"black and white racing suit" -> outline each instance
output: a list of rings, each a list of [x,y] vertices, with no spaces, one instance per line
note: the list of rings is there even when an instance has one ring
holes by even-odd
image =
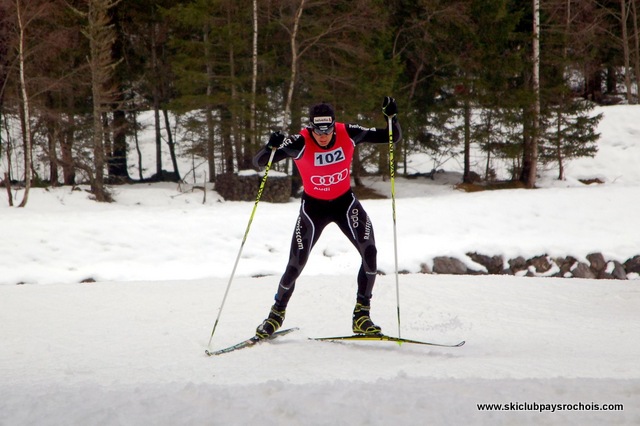
[[[389,143],[389,128],[365,128],[359,125],[336,123],[336,130],[329,145],[325,148],[318,145],[309,129],[304,129],[298,134],[290,135],[276,151],[274,158],[274,163],[290,156],[295,161],[303,181],[303,192],[300,209],[292,237],[289,260],[275,296],[275,305],[278,310],[285,309],[294,290],[296,281],[306,264],[312,249],[326,226],[331,223],[335,223],[358,251],[362,260],[357,279],[357,302],[369,306],[377,271],[377,252],[373,228],[369,217],[351,189],[350,182],[350,168],[354,147],[361,143]],[[265,166],[271,153],[266,146],[254,157],[254,165]],[[328,159],[339,159],[342,163],[333,168],[339,172],[324,174],[318,164],[325,165]],[[401,140],[401,129],[395,118],[392,122],[394,142]],[[338,190],[332,192],[334,185]]]

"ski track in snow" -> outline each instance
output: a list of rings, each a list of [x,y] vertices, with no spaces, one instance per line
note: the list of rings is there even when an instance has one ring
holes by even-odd
[[[277,340],[229,354],[209,358],[204,354],[212,321],[226,283],[222,280],[0,286],[2,330],[0,402],[0,425],[109,424],[375,424],[426,422],[432,424],[630,424],[638,423],[640,327],[637,317],[640,294],[631,282],[504,277],[458,277],[411,274],[401,276],[403,336],[437,341],[468,340],[462,348],[433,348],[377,342],[338,343],[309,341],[307,337],[350,332],[351,296],[355,289],[350,276],[301,277],[284,326],[301,326],[300,330]],[[211,346],[217,348],[238,342],[261,320],[272,296],[275,277],[237,279]],[[624,412],[585,411],[479,411],[476,404],[525,403],[534,404],[624,404]],[[379,279],[374,308],[376,321],[391,335],[396,325],[394,277],[385,275]]]

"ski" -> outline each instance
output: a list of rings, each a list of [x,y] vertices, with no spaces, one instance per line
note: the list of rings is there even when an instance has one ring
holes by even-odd
[[[298,327],[281,330],[274,333],[270,336],[266,338],[261,338],[257,336],[252,337],[229,347],[214,351],[205,350],[206,355],[209,356],[219,355],[242,349],[253,346],[261,342],[272,340],[278,337],[283,336],[299,329],[297,328]]]
[[[429,342],[415,340],[390,336],[382,334],[369,335],[361,334],[354,334],[356,335],[343,336],[327,337],[311,338],[312,340],[325,341],[384,341],[395,342],[399,344],[405,343],[441,347],[448,347],[450,348],[464,346],[465,340],[455,344],[448,344]]]

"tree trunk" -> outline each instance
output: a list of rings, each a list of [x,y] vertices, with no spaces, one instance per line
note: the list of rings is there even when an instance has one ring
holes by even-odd
[[[64,128],[61,139],[61,159],[63,171],[63,185],[75,185],[76,171],[73,156],[73,147],[75,138],[76,118],[72,113],[68,113],[64,122]],[[72,101],[69,97],[68,102],[71,103]]]
[[[249,162],[251,157],[246,152],[257,150],[258,143],[257,142],[256,113],[257,91],[258,61],[258,0],[253,0],[253,30],[252,53],[252,76],[251,91],[250,114],[250,145],[249,143],[250,150],[245,149],[245,161]]]
[[[463,182],[466,183],[471,183],[470,172],[470,147],[471,139],[470,135],[471,131],[471,108],[469,98],[469,93],[466,93],[464,101],[464,159]]]
[[[223,172],[228,173],[232,173],[234,170],[233,145],[231,131],[229,124],[231,117],[231,113],[226,106],[220,106],[221,126],[221,133],[223,157]]]
[[[6,149],[6,156],[7,160],[5,177],[8,181],[7,185],[11,186],[11,173],[13,166],[12,160],[13,154],[12,144],[10,139],[7,140]],[[10,205],[13,206],[13,204]]]
[[[113,133],[113,140],[110,159],[109,157],[109,177],[112,182],[123,183],[129,181],[130,179],[128,172],[127,155],[127,147],[126,134],[129,126],[126,117],[125,111],[119,109],[113,110],[113,119],[112,123]]]
[[[178,167],[177,159],[175,149],[175,143],[171,131],[171,126],[167,109],[165,108],[163,112],[165,123],[165,127],[167,134],[167,143],[169,148],[170,156],[176,179],[180,181],[181,179]]]
[[[89,0],[88,24],[86,34],[89,40],[90,54],[91,86],[93,106],[93,149],[94,161],[93,176],[91,180],[92,191],[96,200],[100,202],[112,202],[112,197],[106,189],[104,179],[105,159],[103,115],[107,112],[114,99],[114,94],[110,86],[115,65],[112,58],[112,47],[115,40],[115,35],[111,26],[108,10],[117,4],[119,0]]]
[[[558,108],[557,115],[557,127],[556,131],[557,135],[557,143],[556,141],[557,148],[556,155],[559,168],[558,180],[564,180],[564,168],[562,148],[562,123],[564,119],[564,113],[563,108]],[[571,29],[571,0],[567,0],[566,6],[565,29],[565,35],[568,35]],[[563,63],[567,63],[568,51],[569,47],[565,37],[562,51],[563,59]],[[567,97],[563,94],[560,98],[563,106],[567,101]],[[571,102],[570,96],[567,102]]]
[[[206,156],[208,165],[209,177],[209,183],[215,182],[216,171],[215,162],[215,127],[213,114],[213,110],[211,105],[207,105],[206,110]]]
[[[523,167],[521,179],[527,188],[534,188],[536,183],[537,175],[538,144],[540,125],[540,80],[539,76],[540,66],[540,13],[539,0],[534,0],[533,5],[533,62],[532,85],[535,100],[532,113],[532,130],[529,138],[525,135],[525,140],[523,158]]]
[[[630,54],[628,34],[627,26],[629,13],[626,0],[620,0],[621,12],[621,26],[622,42],[624,65],[626,93],[626,96],[628,103],[632,104],[631,70],[630,63]]]
[[[232,105],[230,107],[230,120],[231,134],[233,139],[233,143],[236,163],[239,170],[248,168],[243,159],[242,139],[239,130],[239,125],[240,121],[238,112],[240,108],[240,103],[238,99],[238,93],[236,79],[235,63],[234,38],[231,12],[230,8],[227,8],[227,14],[228,32],[229,40],[228,44],[229,48],[229,63],[230,85]]]
[[[152,83],[153,85],[153,103],[154,115],[155,135],[156,157],[156,174],[160,179],[162,175],[162,152],[161,148],[162,140],[161,142],[160,117],[160,90],[158,86],[160,83],[157,81]],[[152,43],[151,52],[153,69],[157,71],[159,66],[158,64],[156,34],[159,24],[154,24],[151,36]]]
[[[9,175],[9,173],[5,172],[4,175],[4,182],[7,194],[8,203],[10,207],[13,207],[13,199],[11,191],[11,183]]]
[[[75,116],[71,113],[66,115],[67,118],[64,124],[64,129],[61,136],[61,160],[63,172],[63,185],[75,185],[75,180],[76,172],[73,157],[74,131],[75,127]]]
[[[47,120],[46,127],[47,125],[47,134],[49,165],[50,172],[49,177],[50,184],[57,187],[59,178],[59,171],[56,146],[57,142],[60,138],[60,120],[58,116],[58,120]]]
[[[559,167],[559,171],[558,180],[564,180],[564,168],[562,146],[562,125],[563,117],[562,108],[559,108],[557,113],[556,146],[556,158],[558,162]]]
[[[207,88],[206,89],[207,99],[205,107],[206,133],[206,156],[208,165],[209,177],[209,182],[211,183],[215,182],[216,173],[215,162],[215,126],[214,122],[212,102],[211,98],[213,93],[213,80],[214,76],[213,67],[211,63],[211,55],[209,43],[209,27],[205,26],[203,30],[203,35],[204,53],[206,60]]]
[[[25,163],[24,167],[25,179],[25,193],[19,207],[25,207],[28,201],[29,192],[31,185],[31,131],[30,124],[29,97],[27,92],[25,74],[25,44],[26,38],[25,27],[26,23],[23,20],[21,5],[18,0],[16,7],[19,29],[18,51],[19,71],[19,81],[22,104],[23,124],[24,150],[24,159]]]
[[[352,168],[352,178],[353,176],[355,187],[359,187],[363,185],[361,178],[361,174],[362,166],[358,149],[356,148],[353,155]]]
[[[631,4],[632,8],[632,20],[634,28],[633,38],[634,40],[634,49],[633,53],[636,88],[640,87],[640,37],[638,25],[638,16],[636,2],[632,0]],[[640,93],[636,93],[636,97],[635,104],[640,103]]]
[[[134,123],[133,127],[133,131],[135,146],[137,154],[138,164],[138,177],[141,182],[144,179],[143,174],[142,154],[140,147],[138,134],[137,115],[135,108],[133,108],[131,112],[131,117],[132,123]]]
[[[103,134],[103,125],[102,116],[100,112],[101,106],[100,97],[95,95],[101,90],[95,80],[91,87],[94,94],[93,109],[93,144],[94,166],[94,174],[92,182],[92,191],[97,201],[102,202],[107,201],[107,197],[104,185],[104,167],[105,161],[104,157]]]

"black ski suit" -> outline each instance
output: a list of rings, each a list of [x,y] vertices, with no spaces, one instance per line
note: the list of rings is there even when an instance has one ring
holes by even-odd
[[[310,129],[304,129],[298,134],[291,135],[285,139],[274,155],[274,163],[292,156],[302,177],[304,190],[291,244],[289,260],[275,296],[275,307],[279,310],[285,309],[294,290],[296,281],[305,266],[313,247],[318,240],[324,228],[330,223],[335,223],[356,248],[361,256],[362,261],[357,280],[357,301],[368,306],[371,298],[377,271],[377,252],[372,224],[368,215],[350,188],[350,171],[353,149],[357,145],[364,142],[377,143],[389,143],[389,128],[367,128],[354,124],[336,123],[336,129],[328,146],[324,148],[317,144]],[[254,164],[258,166],[266,166],[271,150],[265,146],[254,158]],[[396,117],[392,121],[394,142],[401,140],[401,130]],[[326,169],[329,174],[322,174]]]

